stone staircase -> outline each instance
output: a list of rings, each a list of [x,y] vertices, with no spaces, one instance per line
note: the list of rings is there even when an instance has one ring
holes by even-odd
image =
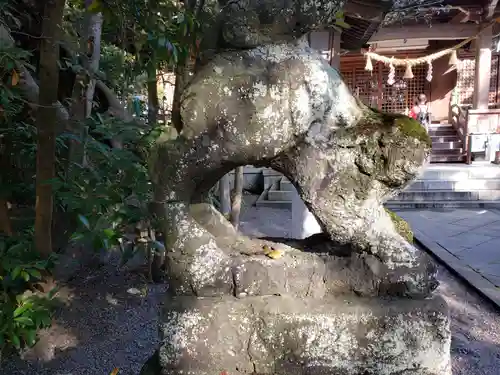
[[[454,128],[448,124],[432,124],[429,129],[433,147],[431,158],[431,163],[420,177],[415,182],[387,204],[388,208],[447,208],[470,207],[500,207],[500,166],[484,162],[476,162],[472,165],[460,164],[465,161],[464,145]],[[264,169],[262,173],[264,181],[264,190],[255,204],[259,206],[290,208],[294,191],[293,185],[279,173],[271,169]]]
[[[483,207],[494,208],[500,208],[500,167],[493,164],[476,162],[472,165],[458,164],[431,164],[417,180],[403,191],[394,199],[386,203],[386,207],[395,209],[416,208],[458,208],[462,207],[475,208]]]
[[[472,165],[458,164],[431,164],[415,182],[402,192],[394,199],[386,203],[387,208],[400,209],[445,208],[456,208],[465,207],[476,208],[481,207],[500,208],[500,167],[490,163],[476,163]],[[265,188],[255,205],[261,206],[290,209],[295,188],[287,179],[277,172],[270,170],[264,170],[263,175]]]
[[[432,148],[431,163],[457,163],[465,161],[465,152],[463,143],[455,129],[449,124],[432,124],[429,128],[429,134],[432,140]]]
[[[279,173],[271,169],[265,168],[262,171],[262,175],[264,183],[264,189],[256,202],[256,206],[291,209],[293,196],[295,188],[288,179]]]

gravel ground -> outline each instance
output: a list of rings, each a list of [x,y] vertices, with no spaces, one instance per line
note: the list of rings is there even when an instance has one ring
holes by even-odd
[[[472,289],[468,287],[441,266],[439,276],[441,284],[438,290],[445,298],[449,305],[451,314],[452,343],[451,347],[453,375],[498,375],[500,371],[500,313],[489,302],[484,300]]]
[[[16,360],[10,361],[0,370],[0,374],[13,375],[107,375],[117,366],[121,375],[137,375],[142,365],[156,348],[158,342],[157,329],[157,313],[166,289],[165,285],[147,285],[139,274],[120,272],[111,264],[77,276],[63,288],[61,295],[68,305],[57,313],[54,327],[43,333],[37,348],[26,354],[26,361]],[[491,306],[442,267],[440,267],[440,286],[439,291],[448,301],[452,316],[452,349],[453,375],[499,375],[500,367],[500,314]],[[242,215],[241,230],[247,234],[271,236],[289,236],[291,217],[290,211],[276,209],[247,207]],[[34,357],[43,358],[35,362]]]
[[[155,349],[158,341],[157,315],[165,289],[165,285],[148,285],[140,275],[116,270],[114,265],[105,266],[77,276],[63,288],[60,294],[67,305],[57,313],[54,326],[46,332],[42,333],[40,341],[34,349],[25,354],[26,361],[16,360],[11,362],[4,368],[0,370],[0,374],[19,375],[109,375],[115,366],[120,369],[119,375],[137,375],[143,365]]]

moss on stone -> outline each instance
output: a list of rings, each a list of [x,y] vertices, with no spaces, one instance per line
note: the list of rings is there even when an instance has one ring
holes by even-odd
[[[394,124],[397,125],[400,130],[405,134],[412,137],[417,139],[424,143],[429,147],[432,147],[432,141],[425,128],[417,121],[409,117],[401,115],[395,115],[394,120]]]
[[[367,132],[386,127],[388,128],[396,125],[402,133],[410,137],[415,138],[425,144],[430,148],[432,147],[432,141],[425,128],[416,120],[404,115],[398,114],[384,113],[375,108],[366,108],[366,115],[359,129],[363,132]]]
[[[385,209],[386,211],[389,215],[395,227],[397,232],[410,243],[413,243],[414,239],[414,235],[412,230],[409,224],[403,219],[398,215],[392,211],[388,209]]]

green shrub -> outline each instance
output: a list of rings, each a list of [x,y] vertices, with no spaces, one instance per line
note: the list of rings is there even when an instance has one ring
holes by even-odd
[[[49,272],[54,263],[52,259],[44,260],[40,258],[33,248],[31,241],[31,233],[27,232],[24,236],[0,238],[0,283],[1,287],[0,296],[0,355],[14,349],[18,350],[25,347],[31,347],[36,343],[38,330],[49,327],[51,323],[51,299],[55,296],[56,289],[45,295],[30,291],[34,285],[41,281],[44,273]]]
[[[38,330],[49,326],[51,322],[51,301],[55,291],[44,296],[34,288],[50,270],[54,259],[42,260],[33,247],[32,221],[23,222],[15,227],[16,236],[8,237],[0,234],[0,359],[4,353],[35,345]],[[5,43],[0,46],[0,197],[5,201],[14,202],[22,206],[35,204],[34,184],[36,145],[36,129],[33,124],[31,111],[22,97],[19,87],[19,65],[29,66],[28,61],[30,53],[19,48]],[[0,11],[0,24],[7,28],[6,13],[13,9],[1,6]]]
[[[77,227],[71,238],[90,250],[96,251],[107,251],[117,247],[121,252],[123,265],[138,252],[145,252],[150,260],[151,254],[164,252],[164,246],[155,237],[156,223],[149,210],[149,204],[152,199],[152,186],[145,161],[156,139],[162,136],[164,130],[160,127],[146,131],[135,123],[124,123],[115,119],[104,119],[100,115],[87,121],[88,128],[83,139],[76,139],[84,145],[85,163],[71,165],[71,174],[63,175],[52,181],[59,210],[77,218]],[[123,144],[123,148],[112,148],[102,143],[97,139],[118,139]],[[62,135],[61,138],[68,137],[75,139],[74,135]]]

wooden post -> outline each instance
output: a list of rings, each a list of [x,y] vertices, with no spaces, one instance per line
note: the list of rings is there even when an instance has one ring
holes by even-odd
[[[474,85],[473,108],[476,109],[488,109],[491,66],[491,61],[492,53],[491,49],[492,41],[492,26],[489,26],[480,34],[476,40],[475,78]]]
[[[382,110],[382,107],[385,99],[384,96],[383,84],[382,80],[384,79],[383,74],[382,68],[381,68],[378,63],[377,66],[376,70],[378,75],[377,83],[378,81],[378,88],[377,86],[378,93],[377,106],[379,110]]]
[[[470,165],[471,163],[472,165],[472,161],[471,144],[471,135],[466,135],[465,140],[466,138],[466,142],[464,146],[466,150],[466,164]]]
[[[340,52],[341,36],[341,32],[332,29],[331,34],[331,39],[330,60],[330,65],[337,69],[340,69]]]

